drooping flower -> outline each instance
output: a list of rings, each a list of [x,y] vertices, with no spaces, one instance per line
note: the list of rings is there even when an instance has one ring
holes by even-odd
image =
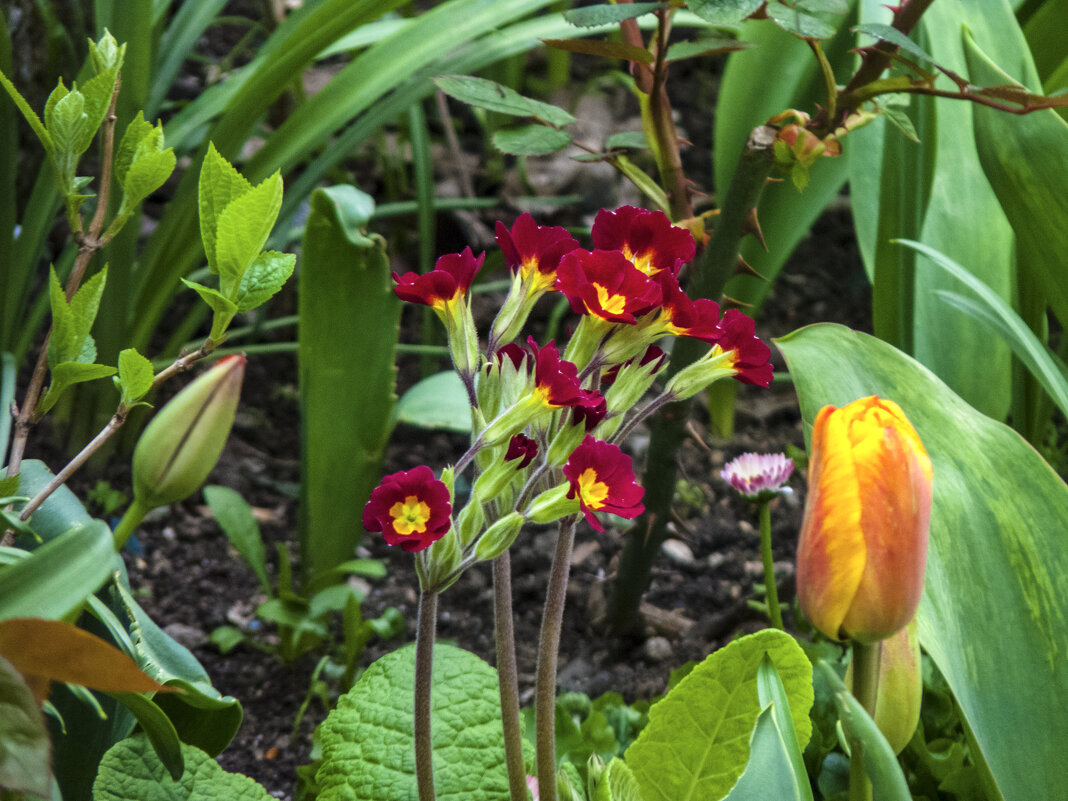
[[[742,495],[754,500],[768,499],[784,491],[783,486],[793,472],[794,462],[782,453],[762,454],[746,452],[726,464],[721,472],[721,477]]]
[[[592,432],[604,419],[607,415],[607,406],[605,398],[601,397],[595,406],[577,406],[572,409],[572,425],[582,425],[587,433]]]
[[[734,377],[740,382],[764,387],[769,387],[773,374],[773,368],[770,362],[770,349],[755,333],[755,321],[737,309],[729,309],[719,323],[723,333],[715,344],[725,352],[730,353],[730,362],[735,371]]]
[[[708,299],[691,300],[681,288],[677,278],[666,271],[656,276],[663,292],[663,302],[659,316],[658,323],[666,332],[676,336],[685,336],[714,344],[724,333],[720,323],[720,307],[715,301]]]
[[[565,464],[563,471],[571,485],[566,498],[579,500],[580,509],[591,526],[600,532],[606,530],[594,513],[600,511],[631,519],[640,515],[645,509],[641,502],[645,491],[635,480],[631,458],[623,453],[618,446],[594,439],[591,435],[587,435]]]
[[[556,288],[566,295],[573,311],[579,314],[589,315],[611,322],[635,324],[637,315],[645,314],[661,302],[661,291],[658,284],[651,280],[618,251],[606,250],[574,250],[564,256],[557,270]]]
[[[663,212],[646,210],[630,206],[623,206],[614,211],[602,210],[597,214],[591,231],[594,247],[598,249],[619,251],[639,270],[649,277],[663,271],[677,275],[683,265],[694,258],[696,247],[692,236],[686,229],[674,226]]]
[[[893,635],[913,619],[923,590],[932,492],[932,466],[918,435],[898,405],[873,395],[839,408],[827,405],[817,414],[812,434],[808,490],[797,555],[797,588],[802,610],[816,628],[832,639],[848,637],[868,644]]]
[[[542,290],[552,289],[555,280],[557,267],[563,255],[579,246],[577,241],[561,226],[538,226],[528,212],[517,218],[510,230],[499,220],[495,227],[496,240],[504,255],[506,265],[512,272],[531,282],[539,285]]]
[[[399,545],[407,552],[417,552],[427,548],[446,534],[451,526],[451,509],[450,494],[446,485],[435,477],[429,467],[421,465],[408,471],[402,471],[386,476],[372,493],[363,511],[363,526],[369,532],[381,531],[388,545]]]
[[[579,382],[577,368],[575,364],[561,358],[554,342],[551,341],[543,347],[539,348],[534,339],[529,336],[528,344],[534,363],[534,391],[544,405],[551,408],[557,408],[567,406],[596,406],[601,398],[599,393],[582,389]]]
[[[523,434],[516,434],[511,439],[504,457],[505,462],[519,461],[513,467],[517,470],[521,470],[528,466],[538,454],[538,445],[536,441]]]
[[[446,309],[467,293],[485,258],[484,252],[477,257],[473,255],[471,248],[467,247],[462,252],[444,255],[439,258],[431,271],[423,274],[408,272],[403,275],[392,273],[397,285],[393,288],[397,296],[406,301],[431,307],[440,315],[444,314]]]
[[[650,372],[655,375],[667,363],[667,355],[664,350],[655,345],[650,345],[640,357],[634,357],[620,364],[614,364],[603,372],[601,378],[601,389],[607,389],[614,385],[621,371],[629,367],[635,366],[642,367],[655,362]]]

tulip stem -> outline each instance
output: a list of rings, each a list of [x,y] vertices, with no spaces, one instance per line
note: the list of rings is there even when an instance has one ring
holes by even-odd
[[[880,643],[866,644],[854,641],[852,645],[853,693],[855,697],[869,715],[874,719],[878,687],[880,652]],[[850,768],[850,784],[849,797],[850,801],[872,801],[872,784],[865,770],[863,748],[860,738],[853,738],[850,744],[851,751]]]
[[[561,520],[556,550],[553,559],[547,591],[540,637],[536,679],[535,707],[536,743],[536,761],[540,801],[556,801],[555,732],[554,722],[557,664],[558,652],[574,536],[575,516]]]
[[[522,749],[522,739],[519,716],[519,704],[512,604],[510,552],[506,550],[493,561],[494,615],[498,675],[506,762],[508,773],[511,801],[527,801],[526,773]]]
[[[144,506],[136,497],[127,509],[119,523],[113,531],[113,539],[116,552],[121,551],[128,539],[140,524],[151,508]]]
[[[773,627],[784,630],[782,616],[777,591],[776,580],[774,570],[771,537],[770,501],[766,500],[759,503],[759,512],[761,548],[764,572],[765,588],[765,596],[769,617]]]
[[[435,801],[431,728],[431,703],[433,654],[436,626],[438,592],[433,590],[421,590],[418,611],[415,663],[414,710],[415,766],[419,801]]]

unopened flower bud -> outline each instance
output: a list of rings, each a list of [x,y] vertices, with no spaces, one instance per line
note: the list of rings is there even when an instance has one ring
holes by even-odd
[[[475,554],[479,560],[488,561],[494,559],[508,549],[518,536],[525,522],[523,515],[517,512],[512,512],[496,522],[485,532],[476,545]]]
[[[918,725],[921,708],[923,688],[921,657],[916,624],[914,619],[910,624],[892,636],[879,642],[878,647],[880,651],[879,673],[874,720],[895,753],[899,754],[911,739]],[[846,685],[852,689],[852,664],[846,673]]]
[[[224,358],[184,388],[158,412],[141,435],[133,455],[133,482],[136,501],[146,510],[185,499],[204,483],[220,456],[234,421],[246,364],[245,356],[235,355]]]

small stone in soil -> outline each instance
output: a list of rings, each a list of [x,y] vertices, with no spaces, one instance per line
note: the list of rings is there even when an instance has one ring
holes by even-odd
[[[673,655],[673,649],[669,640],[664,637],[657,636],[649,639],[644,643],[642,650],[642,655],[648,663],[655,664],[661,663],[670,659]]]

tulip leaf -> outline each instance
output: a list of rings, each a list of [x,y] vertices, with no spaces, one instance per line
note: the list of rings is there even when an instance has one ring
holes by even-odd
[[[758,669],[767,654],[778,669],[789,699],[789,717],[800,744],[807,743],[812,733],[808,714],[813,701],[810,661],[792,637],[779,630],[767,629],[738,639],[707,657],[649,711],[649,723],[626,752],[627,762],[637,778],[645,801],[710,801],[724,798],[742,775],[750,756],[749,740],[761,712],[758,684]]]
[[[825,404],[840,406],[871,393],[897,401],[916,428],[932,460],[935,478],[925,593],[917,617],[920,641],[946,678],[1003,798],[1059,798],[1068,797],[1068,774],[1060,768],[1063,743],[1068,740],[1068,719],[1056,699],[1068,695],[1068,622],[1063,601],[1068,594],[1068,555],[1062,539],[1068,528],[1068,486],[1015,431],[973,410],[925,367],[878,339],[833,324],[803,328],[777,341],[792,373],[808,434],[817,411]],[[1029,759],[1020,759],[1019,742],[1027,742]]]
[[[429,429],[440,429],[465,433],[471,431],[471,407],[463,384],[456,372],[451,370],[432,375],[420,381],[404,393],[396,407],[396,421]]]

